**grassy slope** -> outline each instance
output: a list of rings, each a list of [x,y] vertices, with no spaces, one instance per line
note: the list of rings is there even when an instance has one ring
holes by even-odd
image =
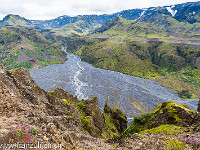
[[[76,36],[74,37],[80,36],[84,36],[92,32],[96,28],[97,28],[99,24],[98,23],[94,21],[94,23],[92,20],[88,21],[82,20],[81,18],[79,19],[74,23],[70,23],[63,26],[61,28],[51,29],[52,32],[54,32],[54,35],[59,36],[69,37],[69,36],[71,37]]]
[[[131,46],[126,43],[127,42],[111,40],[107,40],[107,41],[102,42],[88,46],[83,47],[77,52],[82,51],[81,58],[82,59],[90,63],[94,64],[94,66],[106,69],[113,70],[127,74],[138,76],[146,78],[158,78],[162,77],[162,74],[160,73],[155,65],[151,63],[149,58],[144,59],[140,59],[138,55],[139,55],[140,52],[136,53],[132,51]],[[152,72],[154,73],[149,73]]]
[[[15,26],[22,27],[33,28],[37,28],[36,26],[31,24],[31,22],[20,16],[16,15],[15,15],[10,14],[6,16],[2,22],[0,22],[0,27],[9,26]]]
[[[189,24],[189,23],[180,22],[167,15],[163,15],[158,19],[152,23],[146,22],[138,22],[137,20],[129,21],[120,17],[119,17],[114,20],[110,22],[109,22],[100,28],[96,29],[96,33],[91,35],[90,37],[106,37],[118,39],[135,40],[143,40],[149,38],[158,38],[162,41],[169,42],[169,39],[173,38],[177,39],[188,38],[196,37],[194,36],[200,34],[200,23]]]
[[[2,63],[8,69],[12,69],[16,68],[23,67],[30,69],[32,68],[31,61],[35,63],[39,64],[39,66],[42,66],[55,63],[63,63],[63,60],[60,59],[60,55],[61,56],[65,57],[66,54],[60,49],[60,45],[56,43],[50,43],[45,39],[43,35],[36,31],[32,29],[28,29],[20,27],[3,27],[1,28],[0,29],[0,52],[1,58],[0,63]],[[22,63],[17,63],[18,58],[19,58],[21,53],[25,53],[26,56],[29,61],[30,62],[26,61],[21,64]]]

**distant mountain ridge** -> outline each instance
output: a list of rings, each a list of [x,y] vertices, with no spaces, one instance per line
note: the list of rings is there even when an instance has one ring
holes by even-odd
[[[77,22],[78,21],[83,21],[85,26],[89,29],[95,27],[93,26],[98,27],[103,25],[109,21],[114,19],[118,16],[122,17],[128,20],[133,20],[138,19],[138,21],[149,22],[153,22],[155,18],[156,18],[161,14],[168,15],[177,20],[183,22],[193,23],[200,22],[200,1],[196,2],[191,2],[180,4],[168,6],[158,7],[152,7],[141,9],[131,9],[111,14],[95,15],[79,15],[74,17],[66,16],[66,15],[55,18],[56,19],[47,20],[41,21],[43,20],[32,20],[26,19],[17,15],[7,15],[4,19],[0,21],[0,27],[5,26],[11,25],[27,27],[36,28],[46,29],[47,28],[60,28],[68,24],[72,24]],[[78,27],[82,28],[81,26]]]

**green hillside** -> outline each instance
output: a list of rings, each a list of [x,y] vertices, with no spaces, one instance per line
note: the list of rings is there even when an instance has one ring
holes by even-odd
[[[99,25],[99,23],[95,20],[82,20],[86,18],[79,17],[77,21],[75,23],[71,23],[64,25],[63,26],[59,28],[51,29],[51,32],[55,33],[53,34],[57,36],[72,37],[83,36],[88,35],[88,34],[93,32]]]
[[[80,43],[79,46],[73,47],[67,47],[67,49],[81,56],[81,59],[92,64],[96,67],[112,70],[139,77],[158,80],[162,85],[168,87],[177,92],[184,98],[193,98],[197,96],[200,97],[200,89],[199,91],[200,84],[200,48],[198,39],[194,37],[200,33],[199,23],[192,24],[180,22],[167,15],[163,15],[154,22],[150,23],[133,21],[129,21],[118,16],[115,20],[110,21],[100,28],[96,29],[94,33],[85,38],[86,43],[82,44],[81,39],[77,39],[76,43]],[[73,39],[67,41],[69,46],[71,43],[75,43]],[[89,43],[88,41],[94,41]]]
[[[56,43],[52,43],[48,42],[42,34],[32,29],[29,29],[21,27],[3,27],[1,28],[0,29],[0,63],[4,65],[7,69],[12,69],[22,67],[30,69],[35,68],[39,68],[46,65],[57,63],[63,63],[66,58],[66,53],[61,50],[61,45],[60,45]]]
[[[18,15],[17,15],[10,14],[6,16],[0,23],[0,27],[11,26],[25,27],[30,28],[36,28],[34,29],[38,28],[38,27],[32,24],[31,21],[24,18]]]
[[[180,22],[173,18],[167,15],[160,15],[153,23],[147,22],[143,22],[136,20],[130,21],[132,20],[127,20],[121,17],[117,17],[117,18],[107,23],[101,27],[96,29],[94,33],[89,37],[98,37],[103,38],[101,37],[110,38],[120,39],[127,40],[142,40],[154,38],[160,38],[156,40],[170,42],[169,39],[181,39],[197,37],[200,35],[200,23],[188,24],[190,23],[184,22]]]
[[[136,11],[139,17],[133,18],[136,20],[127,20],[119,16],[125,16],[130,19],[130,11],[120,12],[124,15],[115,14],[111,15],[86,15],[73,17],[65,16],[59,17],[53,20],[39,21],[31,21],[16,15],[8,15],[0,22],[0,26],[7,26],[0,29],[2,35],[0,45],[1,53],[1,62],[9,69],[26,66],[26,68],[38,68],[50,64],[63,62],[65,54],[60,50],[61,45],[66,47],[69,52],[74,52],[82,57],[81,59],[92,64],[96,67],[112,70],[139,77],[158,80],[164,86],[168,87],[177,92],[184,98],[189,98],[200,97],[199,91],[200,81],[200,73],[199,69],[200,65],[200,24],[198,20],[194,21],[185,21],[181,18],[179,13],[177,13],[179,17],[173,16],[167,9],[167,7],[158,7],[154,9],[140,10]],[[190,13],[195,9],[195,13],[190,14],[190,18],[198,16],[198,12],[193,4],[188,4],[191,8]],[[186,6],[175,6],[183,12],[182,8],[186,9]],[[51,28],[45,28],[45,24],[53,25]],[[36,25],[40,26],[43,29],[39,29]],[[28,30],[20,26],[28,27]],[[37,31],[30,29],[31,28],[37,29]],[[14,25],[19,27],[10,27]],[[143,16],[140,14],[144,12]]]

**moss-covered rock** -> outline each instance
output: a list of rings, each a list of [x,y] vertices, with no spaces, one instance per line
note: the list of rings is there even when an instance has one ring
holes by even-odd
[[[175,125],[181,127],[190,127],[192,126],[194,131],[196,131],[200,129],[198,127],[200,123],[200,115],[197,111],[193,110],[192,110],[187,106],[184,104],[179,104],[173,101],[167,101],[163,103],[158,105],[157,106],[152,113],[148,113],[142,114],[138,116],[136,116],[131,124],[123,133],[123,138],[131,136],[133,133],[137,133],[145,130],[148,129],[156,128],[162,125]]]
[[[142,114],[138,116],[134,117],[134,119],[128,128],[123,132],[122,137],[123,138],[130,137],[133,133],[137,133],[144,130],[145,129],[145,125],[148,124],[149,121],[152,115],[152,113],[145,113],[143,114]]]
[[[104,115],[109,116],[110,116],[111,119],[109,123],[111,124],[115,124],[114,125],[117,129],[118,132],[121,133],[127,128],[127,118],[123,112],[119,109],[110,108],[110,107],[107,102],[104,107]]]
[[[78,102],[80,103],[76,103],[77,108],[79,111],[81,115],[81,117],[80,118],[83,125],[83,129],[86,131],[87,131],[93,136],[98,137],[102,137],[102,134],[106,132],[108,134],[109,131],[107,126],[106,125],[103,113],[101,111],[98,106],[98,101],[97,97],[95,97],[90,100],[83,100]],[[107,137],[109,137],[108,135]]]
[[[106,103],[105,107],[104,108],[104,112],[101,112],[101,111],[98,106],[98,101],[97,97],[95,97],[90,100],[84,100],[80,101],[77,103],[75,103],[77,108],[81,114],[80,119],[83,126],[83,130],[87,131],[91,134],[90,135],[97,137],[110,138],[118,137],[127,127],[127,119],[124,113],[122,112],[118,109],[110,108],[110,106]]]
[[[157,127],[163,124],[172,124],[180,126],[190,126],[198,122],[200,122],[200,114],[196,111],[192,110],[187,106],[184,104],[179,104],[175,102],[171,101],[169,101],[162,103],[163,104],[157,106],[153,112],[153,114],[150,120],[150,122],[147,126],[147,128],[150,128]]]

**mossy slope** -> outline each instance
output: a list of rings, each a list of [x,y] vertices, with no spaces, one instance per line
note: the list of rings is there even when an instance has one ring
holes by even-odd
[[[104,108],[104,112],[101,112],[101,111],[98,106],[98,101],[97,97],[95,97],[91,99],[79,101],[76,97],[74,97],[66,92],[64,92],[66,93],[58,96],[62,98],[63,98],[63,102],[68,106],[69,105],[75,105],[80,114],[80,118],[82,125],[82,129],[86,131],[91,135],[95,137],[107,138],[111,138],[118,137],[127,127],[127,119],[124,113],[122,112],[118,109],[110,108],[107,103]],[[63,90],[59,89],[56,89],[54,93],[50,92],[50,95],[58,97],[57,90],[62,90],[58,93],[62,93]]]
[[[139,115],[140,116],[135,117],[133,121],[129,127],[124,131],[123,136],[126,137],[130,136],[134,133],[138,133],[139,132],[143,133],[148,132],[159,132],[160,128],[167,128],[171,131],[171,127],[179,128],[180,132],[184,132],[178,127],[189,127],[193,126],[194,128],[193,127],[194,131],[199,124],[200,122],[200,115],[197,111],[193,110],[192,110],[184,104],[179,104],[175,102],[171,101],[168,101],[161,104],[160,104],[155,108],[153,112]],[[168,127],[165,125],[169,125]]]

